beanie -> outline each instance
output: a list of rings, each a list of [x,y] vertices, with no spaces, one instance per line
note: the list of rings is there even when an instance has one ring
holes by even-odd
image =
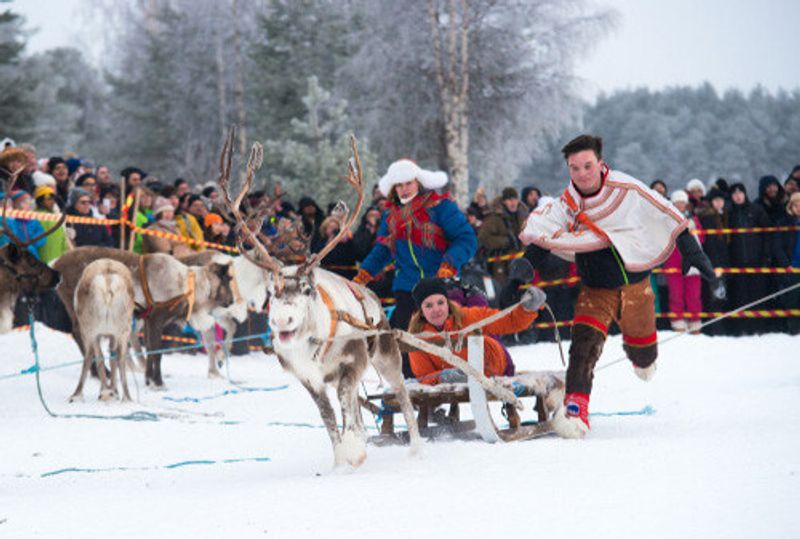
[[[439,294],[447,296],[447,289],[443,280],[439,278],[434,277],[430,278],[425,278],[419,281],[412,290],[412,296],[418,308],[420,307],[426,298],[432,295]]]

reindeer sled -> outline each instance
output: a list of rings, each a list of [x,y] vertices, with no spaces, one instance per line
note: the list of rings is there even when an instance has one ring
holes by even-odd
[[[406,333],[398,338],[410,349],[418,349],[439,355],[451,363],[471,375],[467,383],[447,383],[431,386],[419,383],[406,384],[406,389],[417,414],[417,426],[421,436],[431,439],[481,440],[491,443],[529,440],[552,433],[551,416],[564,398],[564,372],[536,371],[523,371],[511,376],[492,377],[493,387],[488,388],[475,378],[474,374],[483,372],[483,336],[468,336],[468,369],[459,364],[459,358],[453,355],[447,348],[426,342]],[[408,443],[408,432],[395,430],[394,416],[399,410],[397,396],[389,390],[368,395],[360,404],[380,420],[380,434],[371,438],[369,442],[379,446]],[[518,399],[531,399],[536,420],[523,420],[517,405],[506,397],[509,392]],[[500,428],[493,415],[490,403],[501,402],[494,416],[501,414],[509,425]],[[469,405],[472,419],[461,418],[461,404]]]

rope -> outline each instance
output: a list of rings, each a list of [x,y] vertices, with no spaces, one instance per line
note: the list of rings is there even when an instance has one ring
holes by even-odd
[[[226,464],[248,462],[271,462],[271,459],[267,457],[254,457],[250,458],[244,458],[216,460],[205,459],[203,460],[188,460],[160,466],[132,467],[90,468],[78,468],[72,467],[59,469],[41,474],[40,478],[50,477],[66,473],[96,473],[118,471],[145,471],[163,469],[170,470],[188,466],[205,465]]]
[[[791,286],[785,288],[739,307],[739,308],[727,312],[704,323],[699,326],[698,330],[716,323],[733,316],[753,306],[758,304],[780,296],[800,287],[800,281]],[[627,356],[621,356],[621,357],[596,368],[595,371],[600,371],[627,359]],[[667,338],[656,342],[659,346],[675,339],[687,336],[689,333],[678,333]]]

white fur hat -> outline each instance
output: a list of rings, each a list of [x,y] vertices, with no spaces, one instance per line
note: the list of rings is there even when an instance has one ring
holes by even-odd
[[[401,159],[391,164],[386,173],[379,181],[379,188],[384,196],[388,196],[393,186],[398,184],[407,182],[416,178],[424,189],[438,189],[445,186],[448,181],[448,177],[446,173],[441,171],[430,171],[423,169],[409,159]]]
[[[689,199],[687,192],[679,189],[672,192],[670,196],[670,199],[673,203],[680,202],[688,203]]]
[[[689,181],[686,186],[686,191],[690,191],[696,189],[700,189],[703,195],[707,194],[706,193],[706,189],[704,184],[698,179],[696,178]]]
[[[46,185],[55,188],[56,186],[56,182],[55,178],[51,175],[41,171],[36,170],[32,174],[32,178],[35,186],[38,187]]]

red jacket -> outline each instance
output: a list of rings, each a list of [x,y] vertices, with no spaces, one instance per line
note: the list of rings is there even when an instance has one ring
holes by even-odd
[[[439,356],[420,351],[411,351],[409,355],[410,365],[415,377],[419,378],[421,383],[432,385],[439,384],[439,375],[442,370],[453,367]],[[487,325],[480,330],[485,333],[499,335],[519,332],[528,328],[538,315],[537,311],[529,311],[519,306],[506,316]],[[489,376],[499,376],[505,372],[507,362],[505,352],[502,345],[494,338],[486,336],[484,340],[484,375]],[[489,317],[500,310],[487,307],[461,307],[462,321],[460,327],[455,327],[453,313],[449,317],[440,331],[429,323],[425,325],[423,332],[450,331],[457,330]],[[467,360],[467,347],[465,346],[459,351],[454,353],[463,360]]]

